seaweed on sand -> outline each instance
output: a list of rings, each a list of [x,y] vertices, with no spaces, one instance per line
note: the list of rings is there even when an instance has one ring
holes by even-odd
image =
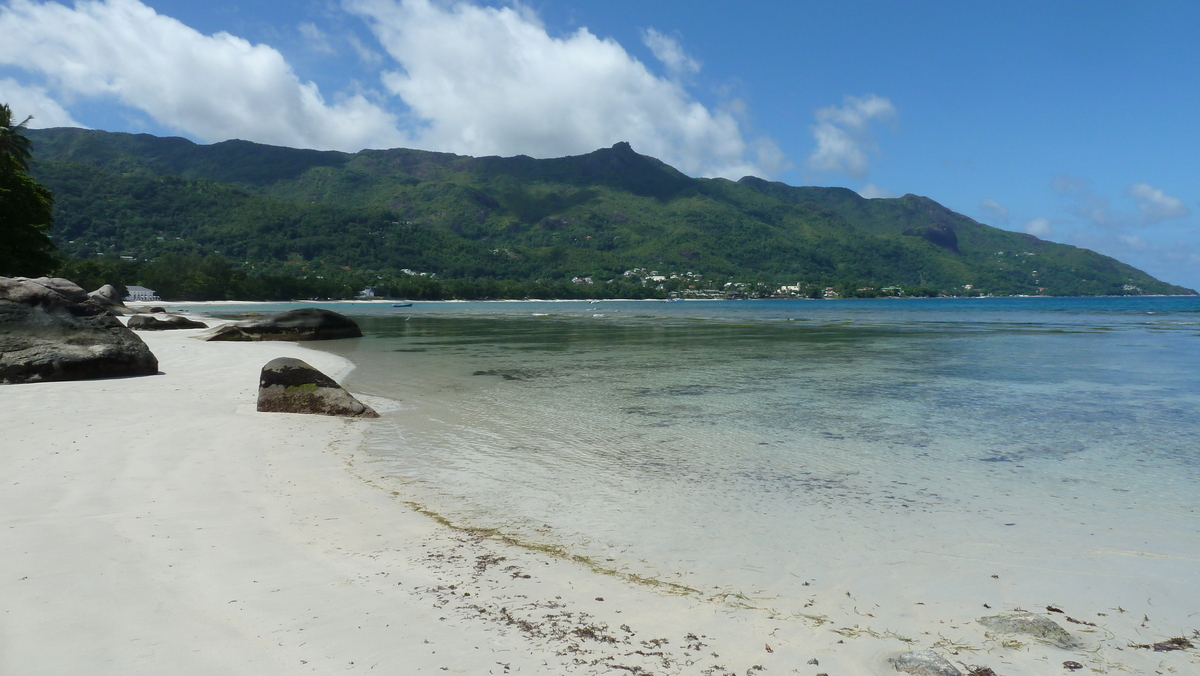
[[[1157,652],[1176,651],[1194,649],[1195,645],[1188,639],[1184,637],[1177,637],[1151,644],[1133,644],[1131,647],[1142,649],[1151,649]]]

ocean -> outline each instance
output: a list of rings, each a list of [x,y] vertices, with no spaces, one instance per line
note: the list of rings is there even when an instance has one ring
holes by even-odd
[[[1065,604],[1099,613],[1111,608],[1152,608],[1182,629],[1199,626],[1200,488],[1200,298],[1035,298],[673,302],[502,302],[328,305],[360,322],[365,338],[312,345],[344,355],[357,365],[345,384],[352,391],[392,401],[366,436],[372,471],[403,483],[403,499],[460,527],[501,534],[523,545],[562,552],[600,573],[783,619],[873,627],[978,614],[980,607]]]

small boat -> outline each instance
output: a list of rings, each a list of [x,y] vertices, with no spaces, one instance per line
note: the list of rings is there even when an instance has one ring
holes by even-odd
[[[395,303],[391,306],[395,308],[411,307],[414,305],[411,303]]]

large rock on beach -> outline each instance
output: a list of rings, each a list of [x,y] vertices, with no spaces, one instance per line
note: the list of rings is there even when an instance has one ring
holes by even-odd
[[[158,373],[158,362],[145,343],[78,285],[61,278],[0,278],[0,383],[16,383],[152,375]]]
[[[124,303],[120,294],[114,286],[110,284],[106,284],[98,289],[89,293],[89,297],[100,305],[105,306],[124,307]]]
[[[130,317],[127,324],[128,328],[136,330],[152,330],[203,329],[208,328],[207,324],[179,315],[170,315],[163,319],[150,315],[135,315]]]
[[[311,413],[316,414],[375,418],[379,417],[375,411],[358,400],[332,379],[302,360],[284,357],[272,360],[263,367],[260,377],[257,411],[264,412]]]
[[[22,277],[0,277],[0,299],[27,304],[58,304],[62,303],[81,304],[89,301],[89,294],[80,287],[67,279],[42,277],[34,279]]]
[[[1065,629],[1049,618],[1032,613],[1015,613],[981,617],[977,619],[978,623],[992,632],[1014,635],[1025,635],[1040,639],[1064,648],[1072,648],[1077,646],[1077,641]]]
[[[962,672],[933,650],[924,650],[904,653],[895,658],[888,659],[894,668],[898,671],[918,676],[962,676]]]
[[[304,341],[362,337],[361,330],[354,321],[338,313],[318,308],[305,308],[286,312],[276,315],[227,324],[220,327],[206,340],[213,341]]]

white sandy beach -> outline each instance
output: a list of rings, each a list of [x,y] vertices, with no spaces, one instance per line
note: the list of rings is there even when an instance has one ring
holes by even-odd
[[[1124,597],[1130,576],[1093,574],[1085,557],[1076,563],[1079,575],[1055,576],[1055,598],[1013,598],[998,589],[991,611],[981,607],[979,587],[938,586],[937,565],[919,587],[937,589],[936,598],[920,599],[885,571],[841,581],[839,588],[859,589],[860,619],[753,610],[753,599],[731,602],[678,594],[597,573],[578,563],[443,525],[409,507],[402,486],[375,475],[357,446],[367,421],[255,412],[258,371],[272,357],[297,356],[340,380],[352,366],[336,356],[286,343],[203,343],[194,331],[140,333],[159,359],[161,375],[143,378],[2,386],[0,395],[0,674],[284,674],[374,671],[379,673],[532,674],[889,674],[888,657],[934,646],[961,669],[982,664],[1001,676],[1064,673],[1063,661],[1079,661],[1087,673],[1200,673],[1198,651],[1155,652],[1130,646],[1179,635],[1192,625],[1156,627],[1142,607],[1114,609],[1107,599]],[[973,618],[1022,606],[1032,611],[1078,599],[1055,618],[1081,641],[1069,650],[1023,637],[989,637]],[[1040,589],[1038,580],[1068,564],[1028,557],[1023,568],[1005,567],[1004,589]],[[914,608],[879,626],[867,612],[901,606]],[[943,564],[985,575],[986,559]],[[1175,600],[1176,606],[1199,605],[1195,599]]]

